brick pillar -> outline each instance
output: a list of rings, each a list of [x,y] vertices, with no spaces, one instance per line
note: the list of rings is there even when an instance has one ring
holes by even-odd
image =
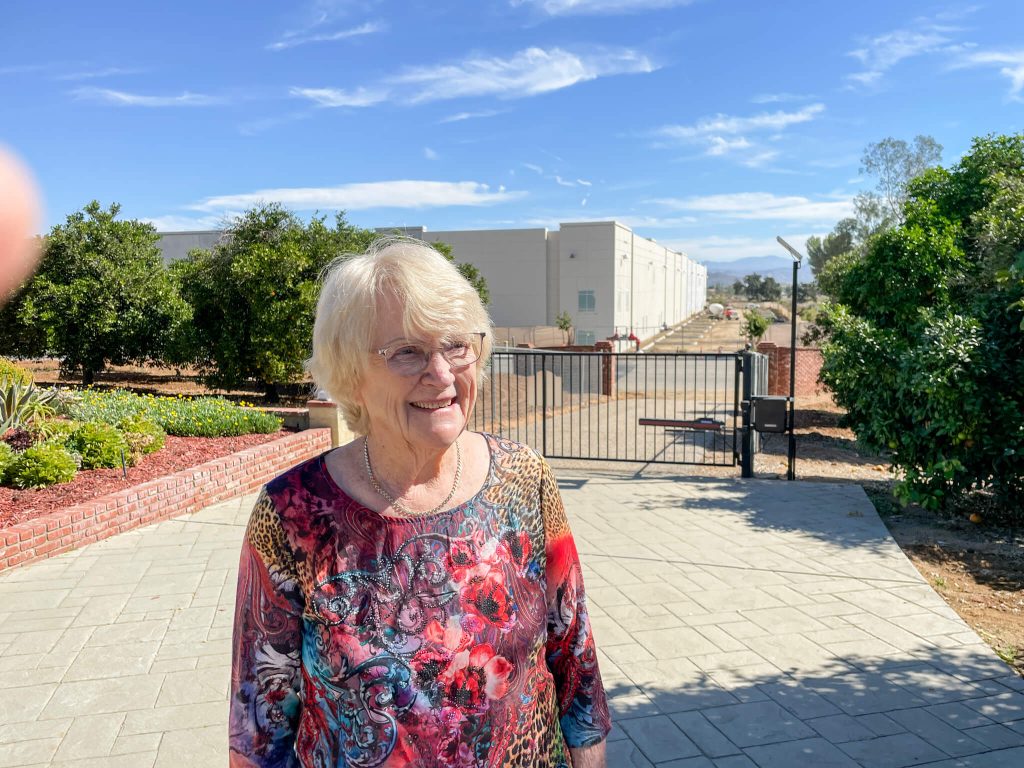
[[[609,341],[597,341],[595,344],[595,351],[603,353],[601,360],[601,394],[612,398],[616,397],[617,392],[616,387],[616,380],[617,356],[613,352],[613,344]]]

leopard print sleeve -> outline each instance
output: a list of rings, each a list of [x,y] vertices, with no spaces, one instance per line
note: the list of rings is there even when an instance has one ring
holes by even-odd
[[[305,603],[297,576],[294,560],[274,504],[264,490],[259,497],[251,514],[243,543],[240,561],[234,622],[229,724],[230,766],[298,766],[294,748],[297,726],[301,712],[301,678],[300,665],[303,611]]]
[[[545,529],[547,629],[546,659],[555,681],[562,731],[568,746],[572,748],[593,745],[603,740],[611,729],[611,722],[605,693],[600,676],[594,639],[588,613],[579,559],[555,479],[548,464],[541,458],[541,503]]]

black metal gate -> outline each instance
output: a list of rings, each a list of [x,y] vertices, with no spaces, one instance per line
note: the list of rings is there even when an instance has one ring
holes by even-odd
[[[494,351],[488,377],[482,385],[470,427],[527,443],[541,451],[546,457],[636,462],[733,466],[739,462],[742,430],[741,391],[745,355],[736,353],[654,353],[642,354],[561,352],[519,349]]]

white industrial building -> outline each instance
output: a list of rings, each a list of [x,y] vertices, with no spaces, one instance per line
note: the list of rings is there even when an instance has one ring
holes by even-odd
[[[560,224],[559,230],[533,229],[428,231],[425,227],[389,229],[430,242],[449,243],[456,261],[474,264],[485,278],[491,295],[490,312],[496,327],[554,326],[559,313],[567,311],[573,319],[576,344],[589,344],[616,334],[648,337],[663,327],[683,321],[704,308],[707,285],[707,269],[684,255],[635,234],[629,227],[615,221]],[[192,247],[211,247],[220,232],[163,233],[159,244],[167,261],[183,257]]]

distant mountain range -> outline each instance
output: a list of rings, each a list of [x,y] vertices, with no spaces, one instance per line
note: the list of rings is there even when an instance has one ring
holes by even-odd
[[[741,258],[733,261],[706,261],[709,285],[730,285],[737,280],[741,280],[748,275],[756,273],[764,277],[772,277],[782,284],[792,284],[792,260],[775,256]],[[798,272],[798,278],[801,283],[811,282],[814,278],[811,270],[805,260]]]

